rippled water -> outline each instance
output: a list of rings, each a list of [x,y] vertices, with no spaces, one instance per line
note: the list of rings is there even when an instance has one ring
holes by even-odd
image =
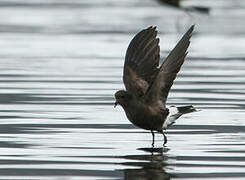
[[[0,1],[0,142],[0,179],[127,179],[131,180],[148,179],[176,179],[180,178],[207,179],[245,179],[245,128],[244,124],[245,88],[245,33],[244,14],[245,2],[238,0],[191,0],[186,3],[196,5],[200,4],[211,7],[211,15],[187,14],[180,10],[162,6],[153,0],[124,0],[64,1],[50,0],[42,1],[32,0],[24,2],[13,1]],[[202,110],[182,117],[171,129],[167,130],[168,143],[164,148],[161,134],[156,136],[156,148],[151,148],[151,134],[130,124],[121,108],[113,108],[114,99],[113,95],[116,90],[123,88],[122,79],[122,72],[125,51],[130,40],[140,29],[157,24],[161,41],[161,54],[164,58],[187,28],[195,22],[196,26],[188,58],[177,79],[169,96],[168,105],[182,105],[191,104]]]

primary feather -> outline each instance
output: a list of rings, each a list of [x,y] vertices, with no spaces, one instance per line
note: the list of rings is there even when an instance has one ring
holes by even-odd
[[[160,58],[160,54],[159,39],[155,37],[157,36],[157,32],[155,27],[150,27],[145,29],[140,32],[133,38],[128,47],[126,54],[124,67],[124,71],[123,80],[127,91],[128,91],[139,97],[145,94],[149,86],[153,81],[158,71],[159,62]]]

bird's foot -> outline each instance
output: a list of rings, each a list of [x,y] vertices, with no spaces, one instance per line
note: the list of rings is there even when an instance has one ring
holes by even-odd
[[[167,139],[166,135],[162,132],[164,139],[163,147],[164,145],[165,147],[166,142],[167,144]]]
[[[153,131],[151,129],[152,137],[153,137],[152,142],[152,148],[154,148],[155,135]]]

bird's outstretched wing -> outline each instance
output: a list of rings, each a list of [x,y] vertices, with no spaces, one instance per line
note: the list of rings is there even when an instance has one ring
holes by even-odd
[[[160,39],[156,38],[157,34],[156,27],[150,27],[143,30],[136,35],[132,40],[129,45],[127,50],[125,59],[123,79],[126,89],[126,90],[139,97],[143,96],[147,90],[149,86],[153,81],[158,72],[158,68],[160,57],[160,53],[159,40]]]
[[[182,38],[175,47],[170,53],[161,66],[157,75],[145,94],[145,102],[152,105],[155,104],[159,105],[163,108],[165,108],[165,106],[168,94],[170,89],[173,84],[173,82],[177,75],[184,61],[187,54],[187,50],[189,46],[192,33],[194,29],[194,24],[184,35]]]

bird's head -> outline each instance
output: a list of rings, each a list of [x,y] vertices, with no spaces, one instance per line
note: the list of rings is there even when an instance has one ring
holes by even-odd
[[[116,92],[115,95],[114,94],[116,100],[115,103],[114,107],[116,107],[118,104],[122,106],[123,107],[127,106],[131,99],[132,99],[132,95],[128,92],[123,90],[120,90]]]

